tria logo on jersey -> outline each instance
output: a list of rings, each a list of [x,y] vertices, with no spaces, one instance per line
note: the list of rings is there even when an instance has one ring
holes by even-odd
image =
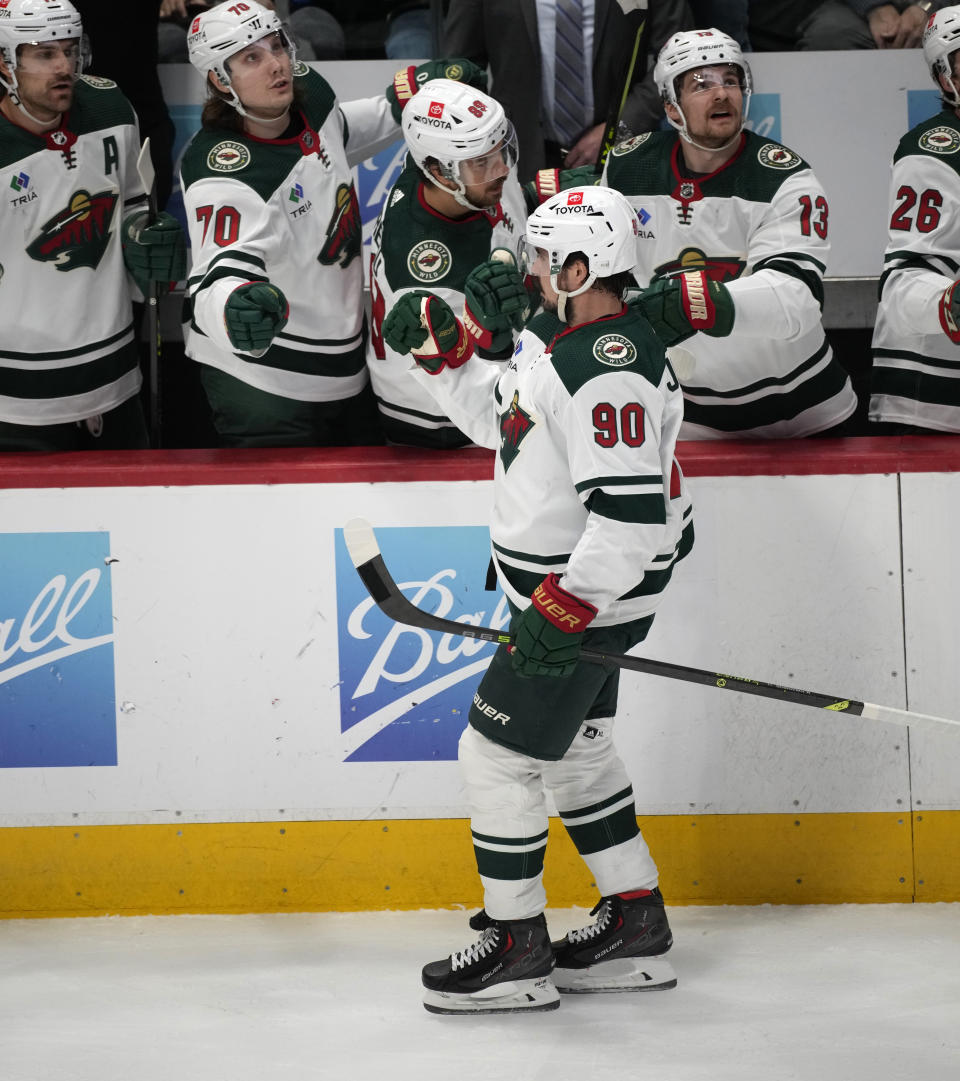
[[[340,530],[335,531],[342,760],[347,761],[454,761],[475,690],[495,648],[491,643],[403,626],[392,621],[375,606],[360,580],[347,553]],[[445,618],[501,629],[509,623],[509,609],[501,593],[485,590],[485,573],[489,559],[489,535],[486,527],[377,528],[376,533],[386,564],[406,597],[418,607]]]
[[[81,267],[97,268],[111,239],[111,225],[118,200],[116,192],[104,191],[93,195],[79,189],[71,198],[68,207],[54,215],[42,226],[40,234],[25,249],[30,257],[41,262],[52,262],[58,271],[69,271]]]
[[[0,767],[116,766],[117,762],[113,616],[109,566],[109,534],[96,532],[0,534]]]

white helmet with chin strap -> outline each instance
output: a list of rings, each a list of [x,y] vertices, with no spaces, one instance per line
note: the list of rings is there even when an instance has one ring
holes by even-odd
[[[752,89],[752,74],[739,46],[733,38],[716,29],[683,31],[673,35],[661,49],[656,62],[653,77],[663,101],[680,111],[681,123],[668,118],[669,123],[677,129],[682,137],[695,146],[699,146],[689,135],[686,119],[680,106],[677,90],[678,78],[694,68],[732,64],[740,70],[740,86],[743,100],[740,128],[734,138],[738,138],[747,116]]]
[[[279,35],[292,63],[295,59],[295,47],[276,12],[265,8],[254,0],[226,0],[194,18],[189,26],[187,40],[189,59],[192,65],[205,75],[212,72],[227,89],[231,105],[242,115],[248,115],[233,87],[227,63],[230,57],[250,45],[274,33]]]
[[[523,240],[528,273],[533,272],[535,263],[545,256],[549,269],[551,287],[558,295],[558,318],[566,322],[566,299],[586,292],[598,278],[605,278],[624,272],[634,272],[637,264],[638,218],[626,196],[615,190],[600,185],[562,190],[540,205],[527,219]],[[583,285],[572,291],[560,290],[558,279],[567,258],[574,253],[581,253],[586,257],[588,273]]]
[[[924,58],[929,68],[933,79],[945,100],[954,106],[960,106],[960,96],[952,80],[951,54],[960,48],[960,6],[950,6],[942,9],[934,14],[929,20],[923,34],[922,43]]]
[[[69,0],[8,0],[0,14],[0,56],[9,72],[9,78],[0,77],[0,82],[7,91],[12,101],[22,109],[17,92],[18,86],[16,71],[18,64],[17,50],[20,45],[31,44],[36,45],[52,41],[76,39],[78,43],[78,57],[82,56],[82,40],[83,32],[80,14]]]
[[[501,104],[484,93],[463,83],[447,79],[433,79],[423,84],[403,110],[402,130],[409,153],[428,180],[436,185],[436,179],[430,171],[428,161],[437,165],[442,176],[457,186],[450,193],[458,203],[470,209],[481,210],[466,198],[465,190],[468,185],[487,183],[505,176],[515,167],[518,155],[516,136]]]

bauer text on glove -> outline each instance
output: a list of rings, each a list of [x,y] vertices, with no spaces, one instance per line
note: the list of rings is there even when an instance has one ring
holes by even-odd
[[[567,676],[572,673],[578,662],[584,631],[598,612],[594,606],[563,589],[556,574],[551,573],[536,588],[531,598],[531,604],[520,615],[515,625],[512,652],[512,667],[522,676]]]
[[[730,335],[734,324],[735,311],[733,300],[726,286],[712,280],[705,271],[697,270],[655,280],[635,301],[664,345],[668,347],[680,343],[700,331],[715,338]]]

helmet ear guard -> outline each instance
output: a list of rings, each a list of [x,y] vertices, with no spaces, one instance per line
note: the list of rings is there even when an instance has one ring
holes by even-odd
[[[933,80],[936,84],[944,100],[954,107],[960,106],[960,94],[954,84],[951,58],[953,53],[960,48],[960,6],[950,6],[942,9],[934,14],[928,22],[922,37],[922,50]]]

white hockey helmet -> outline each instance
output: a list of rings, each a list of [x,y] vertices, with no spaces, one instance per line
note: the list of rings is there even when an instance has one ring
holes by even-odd
[[[39,44],[51,41],[76,39],[79,47],[82,67],[82,43],[83,33],[81,15],[69,0],[7,0],[0,11],[0,56],[10,73],[9,81],[0,77],[0,82],[12,96],[16,99],[17,81],[15,71],[18,63],[17,50],[19,46],[27,44]]]
[[[951,54],[960,48],[960,6],[952,6],[940,9],[928,21],[922,37],[922,46],[924,57],[932,76],[944,99],[955,106],[960,106],[960,96],[952,80]]]
[[[434,178],[427,164],[428,160],[436,163],[443,177],[455,183],[458,187],[451,193],[460,204],[472,209],[480,209],[466,199],[465,189],[468,184],[483,184],[505,176],[517,165],[518,149],[515,132],[500,103],[481,91],[458,81],[446,79],[433,79],[423,84],[404,109],[402,116],[402,130],[409,153],[425,176],[433,182]]]
[[[562,190],[540,205],[527,219],[523,242],[526,273],[536,273],[538,263],[549,273],[551,286],[559,295],[558,316],[565,321],[565,299],[586,292],[597,278],[606,278],[622,272],[634,272],[637,264],[639,225],[636,213],[627,198],[617,191],[601,185]],[[567,257],[579,252],[587,258],[588,275],[583,285],[575,291],[564,291],[559,288],[558,279]]]
[[[233,89],[227,62],[230,57],[248,46],[274,33],[279,35],[292,63],[295,59],[295,46],[276,12],[266,8],[254,0],[224,0],[224,2],[195,17],[188,28],[187,43],[189,59],[192,65],[205,75],[212,72],[227,88],[231,103],[242,115],[246,115],[241,102]]]
[[[677,78],[696,68],[731,64],[739,68],[742,98],[741,131],[747,116],[753,87],[751,70],[737,42],[718,29],[680,31],[673,35],[662,48],[657,58],[653,78],[663,101],[679,110],[683,122],[677,123],[668,117],[668,121],[689,141],[694,142],[689,137],[686,120],[681,109],[677,92]]]

